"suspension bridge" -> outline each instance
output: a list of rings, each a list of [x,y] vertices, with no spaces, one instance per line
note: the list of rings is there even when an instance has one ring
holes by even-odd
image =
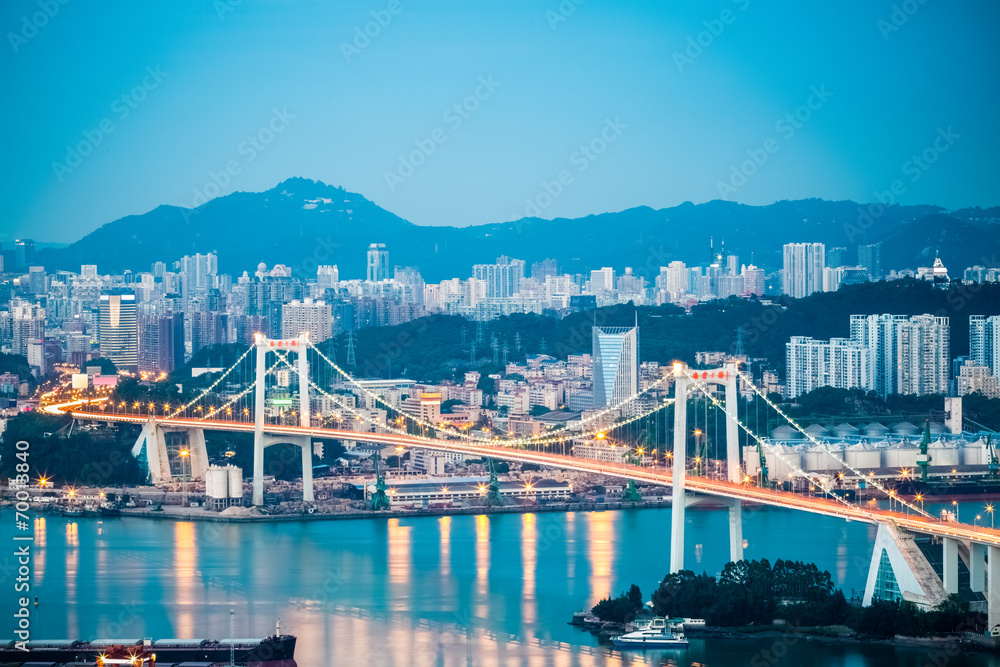
[[[742,560],[744,547],[742,513],[743,504],[774,506],[876,525],[878,529],[865,599],[895,595],[930,607],[959,592],[959,571],[968,590],[986,600],[989,629],[1000,624],[1000,531],[933,516],[874,480],[869,483],[901,510],[854,503],[828,478],[810,475],[782,457],[751,425],[751,414],[738,411],[738,383],[805,438],[829,453],[832,467],[862,476],[778,407],[735,364],[703,371],[676,362],[668,373],[618,403],[589,413],[568,427],[531,436],[498,435],[491,431],[449,427],[403,410],[339,366],[304,335],[288,339],[270,339],[258,334],[249,349],[194,397],[180,404],[99,399],[60,400],[56,395],[43,408],[52,413],[70,413],[75,419],[143,425],[133,453],[144,459],[154,483],[172,479],[171,463],[183,447],[191,477],[197,479],[208,467],[204,431],[253,433],[253,505],[264,504],[264,449],[281,443],[301,448],[303,501],[313,502],[312,439],[333,439],[439,451],[577,471],[672,488],[670,572],[684,570],[685,509],[709,497],[728,506],[731,560]],[[801,494],[745,473],[740,460],[741,437],[747,445],[774,453],[810,491]],[[689,428],[689,397],[704,398],[706,430],[709,406],[725,425],[715,433],[726,445],[715,475],[710,475],[702,430]],[[621,460],[605,461],[575,456],[573,442],[614,437],[624,455]],[[941,562],[936,571],[914,539],[926,535],[941,545]],[[696,427],[700,410],[692,411]],[[696,456],[688,456],[692,442]]]

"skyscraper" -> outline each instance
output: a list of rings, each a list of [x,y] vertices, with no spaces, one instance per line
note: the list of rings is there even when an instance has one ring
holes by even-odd
[[[138,338],[136,300],[135,294],[129,290],[116,289],[102,292],[100,296],[100,314],[99,337],[101,356],[111,360],[118,368],[136,370],[138,363]]]
[[[858,264],[865,268],[871,281],[880,281],[883,277],[881,266],[881,242],[878,243],[858,246]]]
[[[801,298],[813,293],[823,290],[823,270],[825,266],[825,246],[821,243],[791,243],[783,245],[783,252],[784,258],[782,279],[783,293],[794,298]]]
[[[184,314],[179,312],[165,315],[138,315],[138,372],[161,373],[169,373],[181,367],[184,363]]]
[[[509,298],[520,291],[520,284],[524,277],[525,264],[524,260],[512,259],[501,255],[494,264],[478,264],[473,266],[473,278],[485,282],[487,298]]]
[[[308,333],[311,343],[319,343],[332,337],[333,320],[332,306],[322,301],[314,301],[307,297],[303,302],[295,300],[282,306],[282,335],[286,338],[296,337],[303,333]]]
[[[638,327],[597,327],[592,328],[593,382],[594,407],[615,405],[637,392],[638,384]]]
[[[1000,316],[995,316],[972,315],[970,319],[970,356],[975,365],[989,368],[994,377],[1000,378]]]
[[[865,346],[869,360],[869,382],[866,388],[874,391],[883,396],[898,393],[898,372],[897,365],[899,357],[897,327],[907,320],[907,316],[884,314],[882,315],[852,315],[850,321],[851,338]]]
[[[385,244],[377,243],[371,243],[367,252],[367,280],[371,282],[378,282],[389,278],[388,259],[388,253]]]
[[[15,266],[7,268],[10,270],[25,270],[34,261],[35,247],[35,242],[31,239],[16,239],[14,245]]]
[[[949,387],[950,363],[950,341],[949,318],[930,315],[919,315],[910,318],[908,322],[900,324],[898,328],[899,349],[898,380],[900,394],[926,395],[931,394],[947,394]]]

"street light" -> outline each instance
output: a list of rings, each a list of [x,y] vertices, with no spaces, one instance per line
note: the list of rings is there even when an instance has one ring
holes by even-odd
[[[952,504],[955,508],[956,522],[960,523],[959,516],[959,509],[958,505],[957,500],[952,500]]]
[[[991,520],[991,529],[995,528],[994,527],[994,523],[993,514],[994,509],[993,505],[987,505],[986,507],[986,511],[990,514]]]

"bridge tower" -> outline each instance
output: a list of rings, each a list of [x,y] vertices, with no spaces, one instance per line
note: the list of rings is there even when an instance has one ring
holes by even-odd
[[[742,482],[740,462],[737,417],[737,367],[729,363],[720,369],[691,371],[682,362],[676,362],[672,368],[675,381],[673,475],[671,519],[671,549],[670,570],[673,574],[684,569],[684,531],[686,506],[699,501],[687,497],[685,493],[687,434],[687,396],[694,381],[688,376],[688,372],[701,384],[721,384],[725,386],[726,433],[726,453],[728,480],[733,483]],[[743,557],[742,512],[739,499],[729,499],[730,560],[739,562]]]
[[[269,351],[295,352],[297,356],[296,370],[299,377],[299,422],[302,427],[310,428],[309,367],[307,351],[309,346],[308,335],[304,333],[297,338],[276,340],[267,338],[261,334],[255,334],[255,345],[256,365],[254,395],[254,424],[253,492],[252,501],[255,506],[263,506],[264,449],[269,446],[282,443],[294,444],[301,448],[302,464],[303,502],[314,502],[312,471],[312,452],[311,435],[275,435],[265,434],[266,377],[267,373],[266,356]]]

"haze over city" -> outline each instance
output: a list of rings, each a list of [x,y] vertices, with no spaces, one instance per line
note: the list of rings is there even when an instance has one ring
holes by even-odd
[[[365,665],[791,666],[1000,665],[1000,240],[997,4],[886,0],[817,6],[783,0],[639,1],[185,0],[164,4],[15,0],[0,9],[7,49],[0,66],[12,100],[2,108],[4,217],[0,223],[0,548],[0,664],[27,667],[142,665],[274,667]]]

